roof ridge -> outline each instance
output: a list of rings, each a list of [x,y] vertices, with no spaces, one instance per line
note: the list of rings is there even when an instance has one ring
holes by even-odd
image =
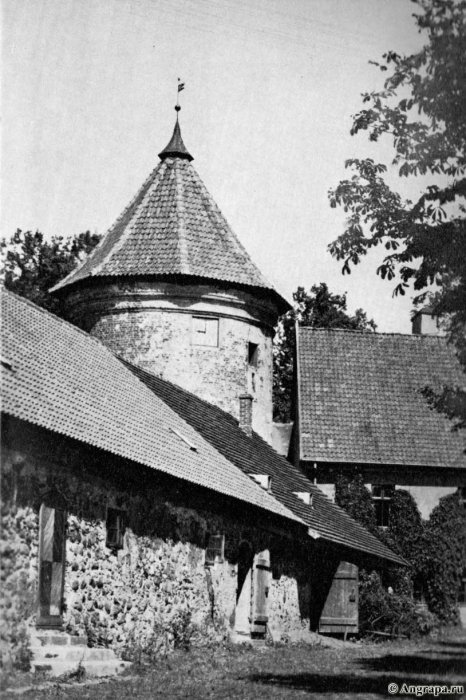
[[[447,338],[445,336],[441,336],[434,334],[419,334],[395,332],[385,332],[373,331],[362,329],[334,328],[330,328],[316,327],[308,325],[301,325],[299,322],[298,326],[300,330],[316,332],[331,333],[331,332],[352,334],[357,335],[364,335],[367,337],[392,336],[405,338],[438,340],[443,342],[447,342]]]
[[[175,181],[176,201],[177,230],[178,234],[178,247],[180,258],[180,269],[182,274],[190,274],[188,247],[187,233],[186,228],[186,209],[184,199],[185,195],[183,179],[179,165],[181,161],[179,159],[174,162]]]

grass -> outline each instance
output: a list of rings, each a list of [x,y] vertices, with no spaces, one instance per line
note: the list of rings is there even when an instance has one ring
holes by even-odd
[[[129,680],[115,679],[96,685],[84,685],[56,682],[42,690],[37,686],[20,697],[26,700],[39,700],[52,697],[70,700],[157,700],[206,700],[212,698],[238,700],[293,700],[318,697],[330,700],[345,698],[355,694],[365,698],[389,697],[387,691],[388,683],[415,685],[436,684],[440,685],[463,684],[466,688],[466,634],[453,636],[449,634],[433,641],[374,644],[355,644],[336,649],[300,646],[284,646],[268,648],[264,651],[240,648],[184,652],[176,652],[151,667],[133,667]],[[1,700],[9,700],[17,696],[4,691]]]

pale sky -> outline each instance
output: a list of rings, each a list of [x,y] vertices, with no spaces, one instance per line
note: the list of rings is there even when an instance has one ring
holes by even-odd
[[[348,292],[348,309],[364,308],[383,332],[410,332],[411,297],[392,299],[393,284],[379,279],[375,273],[377,254],[358,266],[350,277],[341,275],[341,264],[331,258],[326,246],[343,231],[344,213],[330,208],[326,194],[345,175],[344,162],[347,158],[370,156],[389,165],[393,153],[390,143],[371,145],[365,136],[350,137],[351,117],[362,107],[361,93],[382,87],[383,74],[368,63],[389,50],[410,54],[424,43],[411,16],[417,7],[407,0],[3,0],[3,64],[2,236],[10,237],[16,228],[40,230],[46,235],[73,235],[88,229],[104,233],[120,214],[159,160],[157,154],[167,145],[174,127],[177,77],[185,82],[180,120],[184,142],[195,159],[193,165],[260,270],[289,298],[298,285],[309,286],[325,281],[333,292]],[[414,197],[421,184],[398,180],[395,169],[389,175],[401,192]]]

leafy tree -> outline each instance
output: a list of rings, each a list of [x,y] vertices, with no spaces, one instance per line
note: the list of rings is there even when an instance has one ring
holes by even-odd
[[[357,471],[348,475],[342,472],[337,476],[335,484],[335,502],[353,518],[371,532],[377,536],[379,533],[376,522],[376,517],[371,495],[365,484],[361,472]]]
[[[282,316],[276,329],[276,341],[274,347],[273,372],[273,387],[274,419],[285,423],[291,419],[291,406],[294,381],[293,376],[293,361],[295,350],[295,325],[296,321],[305,326],[312,326],[318,328],[343,328],[355,330],[375,330],[376,326],[373,320],[369,320],[365,312],[359,308],[352,317],[347,312],[346,295],[332,294],[325,283],[311,287],[310,294],[301,286],[292,294],[295,305],[293,309]]]
[[[346,167],[353,171],[352,178],[343,181],[329,193],[331,207],[342,206],[349,215],[344,233],[329,246],[331,254],[344,262],[343,273],[349,273],[351,265],[358,264],[367,251],[382,244],[388,252],[376,272],[383,278],[397,281],[394,294],[403,294],[411,284],[418,293],[416,303],[421,303],[428,297],[434,313],[443,317],[451,340],[455,342],[461,362],[466,366],[466,212],[464,204],[466,193],[466,62],[463,55],[466,42],[466,0],[412,0],[422,12],[414,15],[419,31],[426,34],[426,44],[417,54],[402,56],[390,51],[383,56],[383,64],[375,63],[387,76],[382,90],[362,95],[367,106],[354,116],[351,134],[366,131],[371,142],[387,137],[393,140],[394,162],[400,177],[430,176],[432,181],[416,201],[405,199],[385,181],[386,164],[376,164],[371,158],[347,160]],[[439,406],[466,421],[466,402],[463,390],[447,391],[439,399]]]
[[[45,240],[41,232],[22,231],[18,229],[9,241],[1,238],[0,245],[3,252],[2,275],[5,287],[18,295],[25,297],[42,307],[58,315],[62,315],[61,301],[51,295],[48,290],[73,270],[80,261],[90,253],[100,240],[100,236],[89,232],[81,233],[73,237],[54,237],[49,241]]]

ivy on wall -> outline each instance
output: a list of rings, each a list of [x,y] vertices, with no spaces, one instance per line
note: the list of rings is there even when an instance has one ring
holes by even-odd
[[[403,615],[405,633],[426,632],[433,626],[433,614],[440,623],[458,624],[457,599],[462,573],[466,567],[466,510],[461,504],[457,493],[442,498],[427,522],[423,521],[412,495],[407,491],[400,489],[395,490],[391,503],[389,526],[383,530],[376,527],[375,513],[370,494],[364,483],[361,473],[355,472],[350,476],[341,474],[336,481],[336,503],[374,534],[390,548],[407,560],[411,568],[399,568],[384,575],[383,579],[374,572],[361,572],[360,601],[360,619],[362,629],[397,629],[397,615]],[[431,614],[421,616],[412,599],[424,599]],[[389,586],[393,592],[388,594]]]
[[[462,573],[466,566],[466,510],[460,503],[459,497],[457,493],[443,497],[436,508],[432,511],[429,521],[425,524],[424,531],[423,545],[420,553],[419,572],[424,582],[424,593],[429,609],[437,615],[442,622],[457,624],[458,618],[457,597]]]

